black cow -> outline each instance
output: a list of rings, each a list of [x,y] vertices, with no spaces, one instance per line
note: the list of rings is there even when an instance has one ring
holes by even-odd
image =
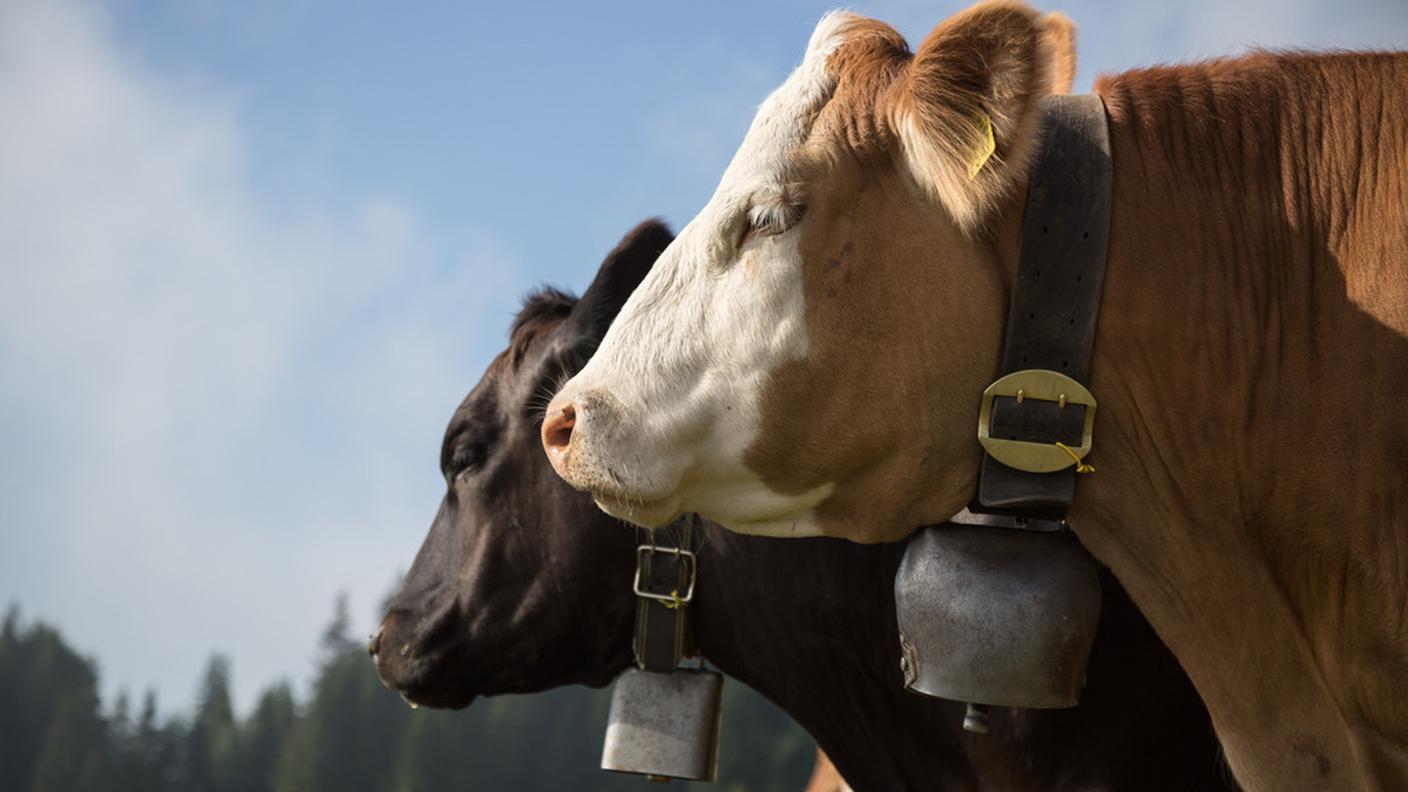
[[[1067,710],[992,710],[989,735],[962,732],[963,706],[903,691],[892,584],[904,545],[858,545],[831,539],[780,540],[743,536],[706,524],[703,531],[695,609],[699,647],[715,666],[766,695],[809,731],[856,790],[954,789],[1047,790],[1198,790],[1234,788],[1223,770],[1207,714],[1186,677],[1110,575],[1103,575],[1105,602],[1081,706]],[[440,458],[448,490],[423,546],[370,647],[381,679],[412,701],[435,707],[465,707],[478,695],[535,692],[566,684],[605,685],[631,663],[635,533],[560,480],[542,454],[538,437],[543,407],[558,385],[585,363],[621,306],[672,237],[663,225],[651,220],[634,229],[610,255],[580,301],[550,289],[528,298],[512,327],[510,347],[497,357],[451,419]]]

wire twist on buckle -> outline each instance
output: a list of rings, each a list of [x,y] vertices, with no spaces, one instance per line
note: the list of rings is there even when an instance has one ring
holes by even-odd
[[[659,547],[651,545],[640,545],[637,549],[637,562],[632,591],[639,597],[659,601],[665,604],[668,608],[677,609],[691,602],[694,594],[697,571],[697,560],[694,552],[680,548]],[[643,587],[642,576],[645,559],[656,554],[674,555],[677,564],[687,565],[688,573],[688,582],[682,595],[676,587],[668,593],[652,592]]]

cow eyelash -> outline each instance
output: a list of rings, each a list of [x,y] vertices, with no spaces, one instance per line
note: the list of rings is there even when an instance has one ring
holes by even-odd
[[[465,443],[456,446],[450,458],[447,470],[449,479],[454,480],[464,473],[478,467],[483,461],[485,455],[483,446],[475,443]]]
[[[764,206],[755,206],[748,211],[747,224],[739,241],[740,247],[754,236],[774,236],[782,233],[799,224],[806,214],[806,206],[800,203]]]

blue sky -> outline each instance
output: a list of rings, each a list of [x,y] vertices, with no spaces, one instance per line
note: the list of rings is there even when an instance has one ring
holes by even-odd
[[[377,602],[412,559],[441,495],[436,461],[443,424],[501,342],[520,293],[540,281],[581,289],[618,235],[646,215],[662,215],[678,228],[705,202],[759,102],[800,57],[812,25],[831,3],[381,4],[312,0],[152,1],[2,0],[0,13],[0,367],[0,599],[60,625],[82,649],[102,659],[105,689],[156,687],[167,706],[187,706],[209,652],[229,653],[241,706],[274,677],[306,680],[337,591],[349,592],[360,632],[371,631]],[[1103,3],[1084,0],[1058,5],[1080,25],[1081,91],[1098,71],[1235,52],[1245,46],[1408,47],[1408,4],[1398,0],[1279,0]],[[963,3],[890,0],[851,6],[891,22],[914,41]]]

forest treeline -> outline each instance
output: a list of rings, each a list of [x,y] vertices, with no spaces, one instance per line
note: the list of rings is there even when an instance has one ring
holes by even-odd
[[[0,790],[31,792],[434,792],[478,790],[648,790],[658,788],[641,778],[597,770],[608,707],[608,692],[572,687],[537,695],[482,699],[463,712],[412,710],[377,681],[363,645],[351,637],[345,601],[341,599],[322,637],[316,675],[308,701],[299,701],[286,682],[266,688],[249,714],[239,718],[231,702],[229,661],[218,655],[212,657],[202,679],[193,713],[163,718],[150,690],[137,705],[124,693],[104,706],[95,663],[71,649],[57,630],[40,622],[22,623],[18,607],[8,609],[0,636]],[[802,787],[814,756],[811,740],[781,712],[735,680],[726,684],[719,785],[714,786],[674,784],[667,788],[753,792],[794,792]]]

